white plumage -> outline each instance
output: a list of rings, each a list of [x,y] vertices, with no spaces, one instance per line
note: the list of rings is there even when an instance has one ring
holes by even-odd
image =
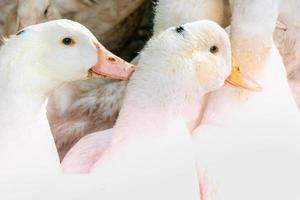
[[[2,96],[0,103],[0,108],[1,112],[0,119],[1,146],[0,156],[2,170],[28,170],[32,172],[41,171],[59,171],[59,162],[46,115],[46,101],[50,93],[56,88],[64,83],[81,79],[85,79],[94,74],[97,76],[110,67],[114,70],[119,67],[122,69],[128,67],[131,71],[131,65],[123,61],[119,64],[112,65],[106,62],[113,58],[118,63],[117,57],[112,57],[112,54],[107,52],[89,30],[78,23],[68,20],[58,20],[36,25],[30,26],[21,31],[8,40],[0,49],[0,77],[0,88]],[[116,71],[111,71],[111,74],[105,74],[114,77]],[[126,70],[124,74],[128,75]]]
[[[142,52],[137,70],[129,82],[125,80],[130,76],[133,66],[125,62],[122,66],[127,69],[123,81],[96,79],[85,81],[74,81],[85,78],[90,72],[114,76],[119,75],[111,66],[111,57],[86,28],[71,21],[61,20],[29,27],[7,41],[0,51],[0,91],[2,95],[0,102],[0,151],[1,171],[60,174],[59,162],[46,116],[47,97],[52,94],[48,106],[48,117],[61,158],[77,142],[62,161],[62,171],[69,173],[92,173],[88,180],[98,185],[103,183],[106,188],[104,192],[108,199],[200,199],[248,199],[300,199],[296,182],[300,179],[299,120],[299,112],[294,100],[300,105],[300,68],[298,62],[300,53],[299,14],[300,3],[296,0],[278,1],[243,0],[177,1],[161,0],[157,5],[153,38]],[[262,92],[247,91],[223,85],[231,70],[231,53],[229,39],[225,31],[211,21],[199,21],[172,28],[168,27],[200,19],[211,19],[224,27],[231,26],[232,53],[242,72],[246,72],[260,84]],[[17,28],[50,19],[47,14],[52,6],[51,1],[24,1],[20,9],[16,7],[15,12]],[[68,9],[76,9],[94,5],[94,1],[79,0]],[[36,2],[40,14],[28,13],[28,2]],[[66,48],[61,40],[67,36],[76,42]],[[68,182],[67,187],[73,187],[72,182]],[[105,65],[101,60],[104,56]]]
[[[262,92],[254,93],[225,87],[218,91],[211,94],[208,103],[201,126],[193,134],[193,138],[200,184],[208,198],[233,199],[280,199],[287,195],[288,198],[299,198],[298,190],[296,186],[300,175],[298,171],[300,164],[299,134],[300,130],[299,121],[299,112],[290,91],[284,65],[272,38],[277,18],[278,6],[272,1],[261,2],[236,0],[233,5],[235,12],[232,17],[231,32],[233,55],[242,70],[248,71],[262,86]],[[276,176],[276,183],[272,178]],[[247,8],[247,12],[243,11]]]
[[[1,130],[1,147],[0,156],[2,170],[8,170],[37,172],[40,171],[59,172],[59,161],[46,117],[45,103],[50,92],[64,82],[78,79],[86,77],[90,68],[97,62],[97,49],[94,45],[97,41],[95,37],[85,28],[77,23],[65,20],[61,20],[28,27],[23,31],[9,39],[0,50],[0,62],[1,78],[0,86],[2,97],[0,103],[1,114],[0,118]],[[72,37],[80,45],[75,47],[76,51],[62,43],[63,37]],[[59,58],[58,55],[65,55]],[[52,34],[54,29],[56,34]]]
[[[151,137],[160,137],[160,132],[164,132],[164,129],[170,126],[178,127],[171,121],[177,116],[184,119],[186,125],[189,130],[193,130],[199,123],[198,119],[201,113],[193,111],[200,111],[202,106],[201,102],[204,95],[210,91],[221,87],[231,70],[231,63],[230,46],[228,38],[224,30],[223,30],[212,22],[205,21],[187,24],[176,28],[171,28],[151,40],[146,48],[141,54],[141,58],[136,71],[129,82],[126,90],[125,99],[116,126],[111,130],[95,133],[80,140],[70,151],[62,163],[64,171],[70,173],[87,173],[100,157],[107,147],[111,150],[103,155],[110,159],[110,151],[114,152],[127,151],[131,144],[147,138],[151,141]],[[212,53],[210,48],[215,46],[219,52]],[[112,140],[111,145],[106,143]],[[139,154],[143,151],[137,150]],[[177,130],[173,127],[172,130]]]

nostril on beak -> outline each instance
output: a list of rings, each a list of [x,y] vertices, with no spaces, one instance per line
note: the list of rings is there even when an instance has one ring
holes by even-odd
[[[112,57],[108,57],[108,61],[112,63],[116,63],[116,59]]]
[[[95,47],[98,49],[100,49],[100,45],[96,42],[94,42]]]
[[[135,65],[131,65],[129,71],[135,71],[136,66]]]

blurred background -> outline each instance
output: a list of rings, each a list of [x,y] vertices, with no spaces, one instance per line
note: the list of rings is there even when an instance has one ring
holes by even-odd
[[[92,31],[101,43],[107,48],[116,54],[128,61],[133,59],[143,47],[152,34],[153,20],[153,8],[156,1],[148,0],[0,0],[0,33],[2,37],[7,37],[28,25],[61,18],[65,18],[80,22]]]

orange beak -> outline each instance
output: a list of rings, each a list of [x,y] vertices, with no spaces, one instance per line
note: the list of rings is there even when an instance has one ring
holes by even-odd
[[[109,51],[104,47],[100,44],[95,44],[97,48],[98,54],[98,60],[96,64],[89,70],[89,76],[96,77],[107,77],[112,79],[121,80],[128,80],[135,69],[135,65],[129,63],[120,58]]]
[[[261,86],[247,75],[246,75],[242,73],[241,72],[238,66],[232,62],[232,71],[228,78],[225,81],[225,83],[232,85],[236,87],[240,87],[251,91],[260,91],[262,90]]]

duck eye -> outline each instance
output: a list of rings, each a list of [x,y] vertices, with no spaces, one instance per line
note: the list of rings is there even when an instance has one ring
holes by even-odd
[[[183,26],[177,26],[179,27],[175,27],[177,28],[175,29],[177,33],[181,34],[182,33],[183,33],[185,29],[184,30]]]
[[[69,46],[75,44],[75,41],[71,38],[67,37],[63,39],[62,42],[64,45]]]
[[[211,46],[210,48],[210,52],[214,54],[218,52],[218,50],[219,50],[217,46],[213,45],[215,46]]]

